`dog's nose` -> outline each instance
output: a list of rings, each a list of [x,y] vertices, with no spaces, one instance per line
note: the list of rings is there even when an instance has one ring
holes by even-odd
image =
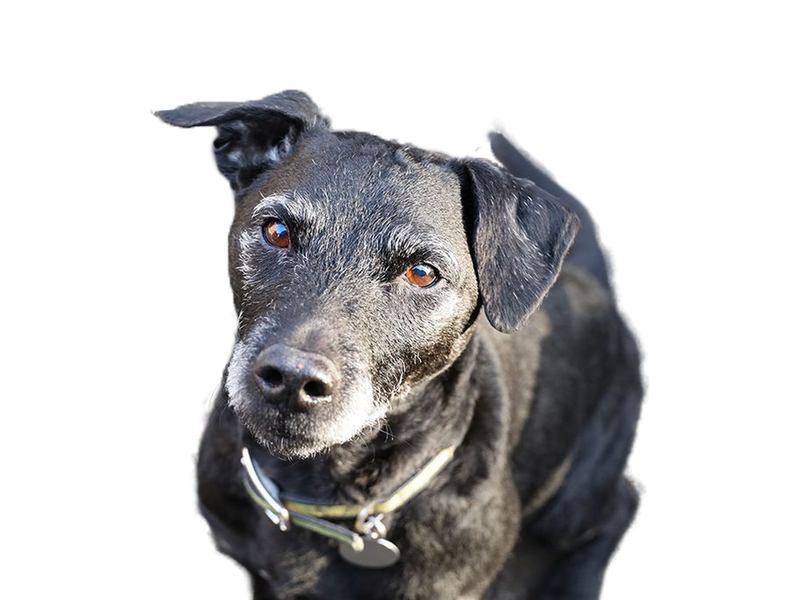
[[[254,367],[255,379],[262,393],[267,401],[274,404],[284,403],[298,409],[307,409],[331,399],[338,381],[338,371],[332,362],[322,355],[306,352],[281,344],[275,344],[265,349],[258,355]]]

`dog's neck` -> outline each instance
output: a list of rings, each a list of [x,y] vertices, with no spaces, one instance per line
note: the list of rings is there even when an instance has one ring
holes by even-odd
[[[327,454],[309,459],[285,462],[260,451],[259,458],[269,476],[277,482],[282,490],[329,503],[363,503],[389,494],[445,447],[463,445],[476,425],[482,429],[488,426],[485,419],[496,420],[494,415],[481,415],[481,423],[475,423],[476,415],[476,403],[481,391],[473,377],[476,367],[486,360],[480,335],[472,335],[464,350],[451,366],[429,381],[409,391],[401,409],[391,414],[385,423],[357,440],[332,448]],[[453,397],[458,397],[460,402],[450,402]]]

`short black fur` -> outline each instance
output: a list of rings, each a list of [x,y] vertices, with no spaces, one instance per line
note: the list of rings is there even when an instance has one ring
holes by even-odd
[[[335,132],[305,93],[292,91],[245,103],[202,103],[157,113],[164,121],[181,127],[216,126],[215,156],[236,194],[236,212],[230,235],[230,275],[239,322],[236,344],[202,440],[198,464],[199,504],[219,547],[251,573],[255,599],[446,599],[598,598],[607,562],[636,512],[637,494],[623,474],[634,436],[642,394],[637,346],[616,308],[606,264],[587,210],[500,134],[492,135],[492,148],[505,168],[477,159],[455,159],[357,132]],[[418,496],[385,518],[389,537],[403,552],[399,564],[375,572],[343,562],[331,540],[306,531],[279,532],[244,492],[239,457],[246,444],[281,488],[326,503],[364,503],[390,493],[444,447],[456,445],[455,458]],[[263,380],[264,369],[270,369],[324,383],[325,401],[308,402],[300,388],[280,389]],[[427,289],[413,286],[403,272],[420,261],[434,266],[441,279]],[[262,225],[278,218],[291,230],[291,246],[280,249],[263,240]]]

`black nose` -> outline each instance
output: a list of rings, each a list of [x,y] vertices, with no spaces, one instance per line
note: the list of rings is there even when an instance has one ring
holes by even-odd
[[[254,367],[255,379],[262,393],[267,401],[274,404],[286,404],[296,408],[307,409],[331,399],[338,381],[338,371],[332,362],[322,355],[306,352],[281,344],[275,344],[265,349],[258,355]]]

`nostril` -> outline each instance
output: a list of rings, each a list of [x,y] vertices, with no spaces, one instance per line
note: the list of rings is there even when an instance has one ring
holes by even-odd
[[[268,367],[263,369],[260,373],[260,377],[265,384],[272,387],[280,387],[283,383],[283,377],[281,373],[277,368]]]
[[[312,379],[305,383],[302,389],[309,397],[316,398],[324,397],[329,395],[329,390],[327,385],[320,380]]]

